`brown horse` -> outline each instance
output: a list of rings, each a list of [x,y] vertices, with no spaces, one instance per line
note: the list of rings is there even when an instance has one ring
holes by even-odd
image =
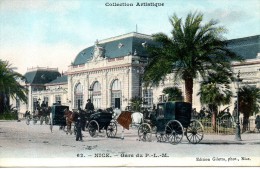
[[[72,123],[75,123],[75,117],[77,113],[75,112],[70,111],[69,109],[65,109],[64,112],[64,117],[66,118],[66,122],[67,128],[66,134],[68,134],[68,131],[71,135],[72,134],[72,130],[71,129]]]

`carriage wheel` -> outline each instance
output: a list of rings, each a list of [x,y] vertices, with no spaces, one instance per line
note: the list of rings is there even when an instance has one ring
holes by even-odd
[[[191,120],[190,124],[186,130],[186,136],[189,142],[193,144],[197,144],[198,143],[203,139],[204,133],[204,129],[202,123],[197,120]]]
[[[26,117],[26,124],[29,125],[30,123],[30,118],[28,117]]]
[[[89,122],[88,129],[89,133],[91,137],[96,137],[98,134],[99,130],[99,126],[97,122],[98,121],[92,120]]]
[[[156,133],[157,142],[166,142],[167,140],[166,135],[165,135],[162,133],[158,133],[160,132]]]
[[[175,120],[170,120],[172,121],[169,121],[166,125],[165,129],[166,135],[165,135],[170,144],[176,144],[180,143],[183,137],[183,127],[181,123],[179,121]]]
[[[138,128],[138,132],[139,140],[146,141],[151,141],[152,131],[150,125],[146,123],[141,124]]]
[[[117,132],[117,124],[115,122],[111,121],[109,125],[107,126],[106,133],[107,137],[115,137],[115,136]]]

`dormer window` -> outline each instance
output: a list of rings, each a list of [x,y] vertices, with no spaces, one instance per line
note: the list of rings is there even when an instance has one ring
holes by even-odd
[[[118,46],[119,49],[123,47],[124,45],[121,43],[119,43]]]

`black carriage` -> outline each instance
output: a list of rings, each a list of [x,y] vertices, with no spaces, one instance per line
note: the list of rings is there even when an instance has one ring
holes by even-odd
[[[151,141],[152,134],[156,134],[157,141],[162,142],[168,142],[172,144],[177,144],[181,142],[184,134],[185,134],[189,142],[194,144],[198,143],[202,140],[204,135],[203,132],[203,125],[197,120],[191,119],[191,115],[192,107],[190,103],[184,102],[165,102],[161,103],[158,103],[156,110],[150,114],[149,120],[145,120],[145,123],[141,124],[138,129],[138,135],[140,140],[145,141]]]
[[[115,121],[114,121],[112,117],[112,113],[106,112],[105,112],[99,111],[101,112],[97,112],[90,115],[87,120],[88,122],[87,126],[89,133],[91,137],[96,137],[101,130],[105,130],[106,132],[107,137],[115,137],[117,132],[117,125]]]
[[[53,125],[65,126],[66,124],[66,118],[64,116],[64,111],[65,109],[69,109],[69,106],[67,106],[56,104],[58,105],[54,105],[51,107],[50,120],[50,128],[52,132]]]

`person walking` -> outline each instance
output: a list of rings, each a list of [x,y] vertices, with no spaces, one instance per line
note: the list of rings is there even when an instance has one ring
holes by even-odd
[[[78,118],[75,125],[76,125],[76,131],[77,129],[76,137],[76,141],[83,141],[82,138],[82,130],[81,132],[82,128],[81,119],[79,116]]]

